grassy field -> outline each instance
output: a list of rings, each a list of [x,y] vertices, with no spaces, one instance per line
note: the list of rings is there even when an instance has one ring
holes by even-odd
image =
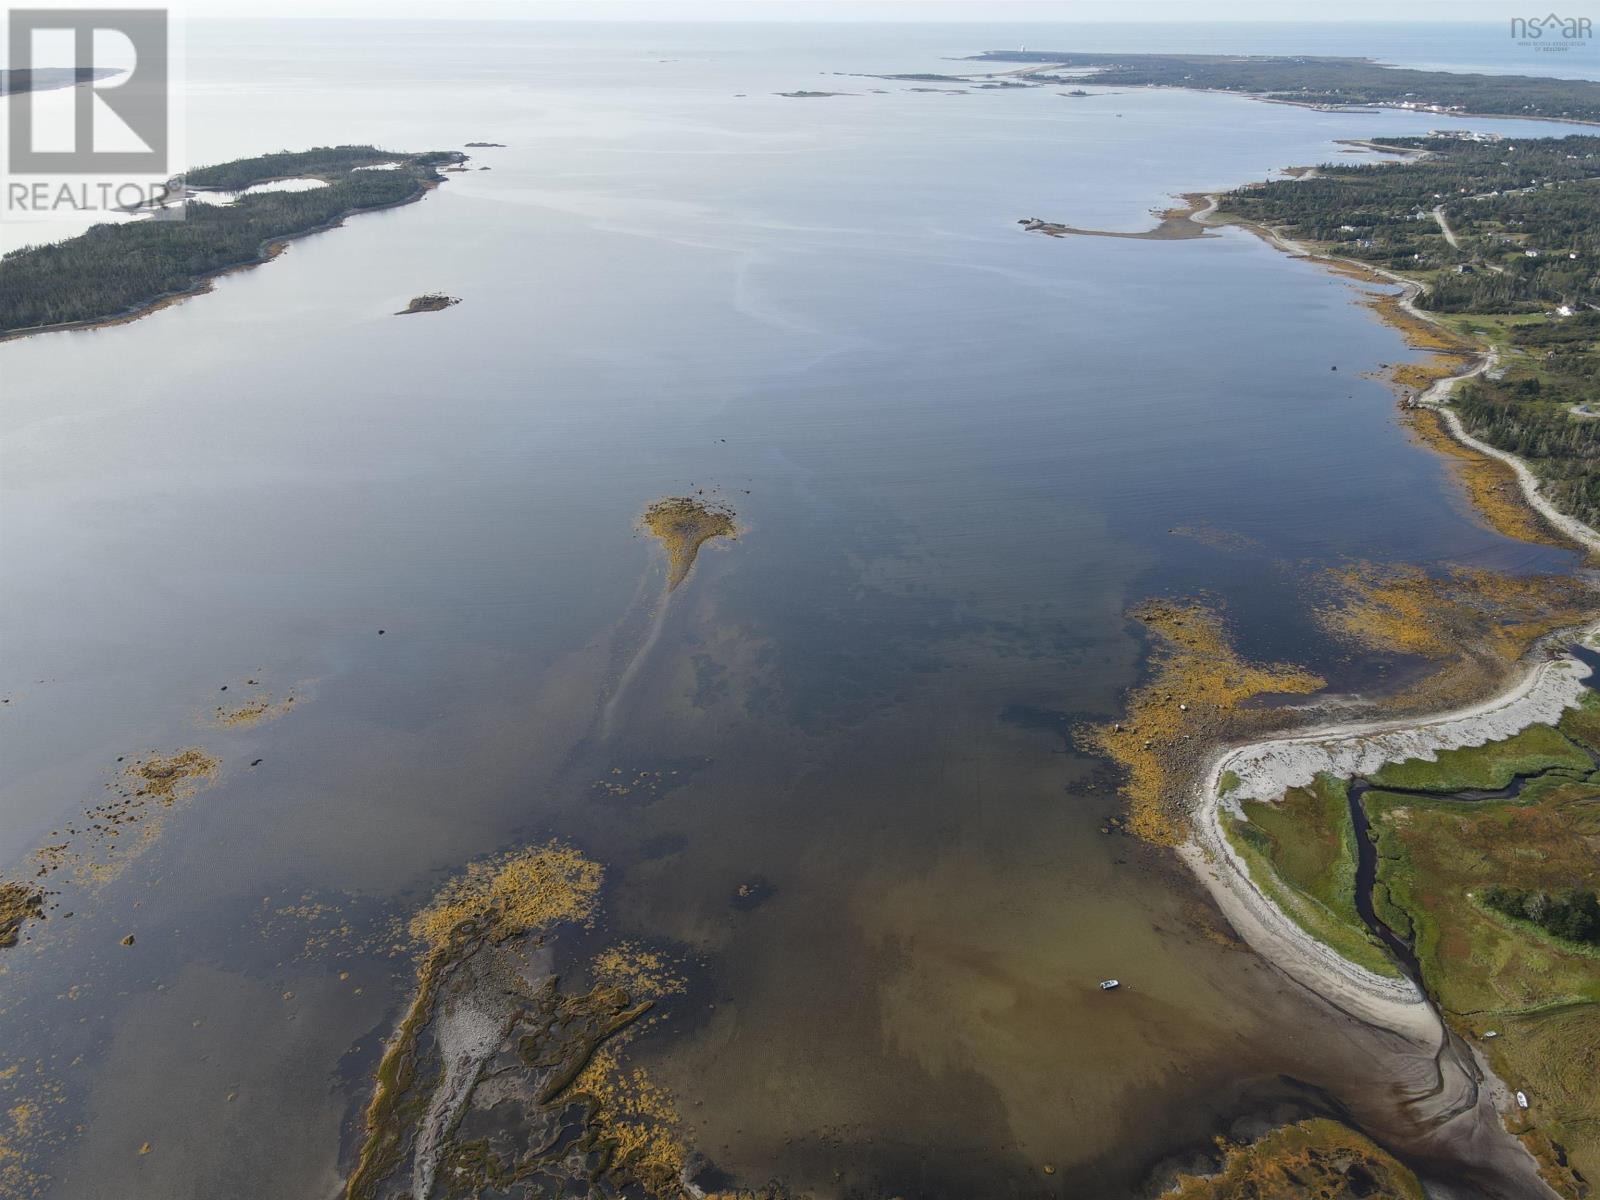
[[[1596,871],[1595,838],[1600,838],[1600,788],[1583,781],[1567,781],[1545,789],[1536,802],[1435,800],[1372,791],[1364,797],[1379,850],[1378,877],[1391,902],[1409,916],[1414,945],[1429,987],[1448,1010],[1460,1014],[1530,1010],[1580,1000],[1600,1001],[1600,960],[1578,947],[1568,947],[1477,902],[1474,893],[1493,883],[1555,890],[1582,885],[1593,887]]]
[[[1568,738],[1600,754],[1600,696],[1592,692],[1586,692],[1580,705],[1565,712],[1558,727]]]
[[[1553,1139],[1566,1149],[1571,1164],[1593,1182],[1600,1164],[1600,1086],[1600,1010],[1592,1003],[1533,1014],[1508,1016],[1495,1025],[1498,1037],[1482,1044],[1495,1073],[1528,1094],[1531,1106],[1527,1113],[1518,1112],[1509,1124],[1547,1168],[1547,1177],[1559,1182],[1561,1175],[1541,1134]]]
[[[1570,888],[1593,889],[1600,876],[1600,775],[1585,749],[1600,751],[1600,698],[1590,693],[1555,726],[1537,725],[1503,741],[1382,767],[1363,799],[1379,857],[1373,904],[1380,918],[1413,945],[1428,989],[1452,1025],[1482,1049],[1501,1078],[1529,1097],[1530,1109],[1513,1114],[1511,1124],[1543,1166],[1548,1180],[1564,1195],[1588,1195],[1561,1163],[1561,1157],[1590,1180],[1600,1177],[1600,950],[1558,940],[1536,926],[1492,910],[1476,898],[1490,884],[1555,892]],[[1344,782],[1325,776],[1275,803],[1245,802],[1228,835],[1262,890],[1307,931],[1358,964],[1393,975],[1395,967],[1361,921],[1353,903],[1357,845]],[[1275,1177],[1282,1164],[1305,1162],[1297,1125],[1230,1153],[1223,1173],[1192,1187]],[[1503,788],[1516,776],[1540,772],[1514,799],[1480,801],[1460,800],[1451,791]],[[1438,795],[1399,794],[1384,787],[1429,791]],[[1192,1189],[1191,1196],[1232,1194]]]
[[[1328,776],[1319,776],[1311,787],[1291,790],[1277,803],[1247,801],[1241,805],[1246,820],[1234,820],[1229,829],[1230,842],[1245,861],[1256,884],[1308,932],[1358,964],[1385,976],[1396,976],[1399,970],[1363,923],[1353,904],[1356,863],[1355,831],[1350,818],[1346,783]]]
[[[1591,1180],[1600,1175],[1600,953],[1551,938],[1528,923],[1511,920],[1477,902],[1476,894],[1490,884],[1557,890],[1580,886],[1592,888],[1600,869],[1600,786],[1582,779],[1550,778],[1515,800],[1470,802],[1370,792],[1364,798],[1380,854],[1375,903],[1383,916],[1408,926],[1427,986],[1456,1027],[1476,1036],[1495,1029],[1497,1038],[1480,1042],[1504,1080],[1531,1097],[1525,1127],[1566,1147],[1573,1165]]]
[[[1439,752],[1436,761],[1413,759],[1385,765],[1369,778],[1375,787],[1420,790],[1445,793],[1471,789],[1491,790],[1506,787],[1516,775],[1526,775],[1549,769],[1565,769],[1586,775],[1595,769],[1589,756],[1557,729],[1548,725],[1534,725],[1507,739],[1481,746]]]

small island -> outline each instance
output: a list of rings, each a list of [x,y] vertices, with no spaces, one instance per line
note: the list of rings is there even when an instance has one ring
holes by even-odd
[[[85,328],[137,318],[161,306],[208,289],[210,280],[227,271],[257,265],[275,256],[291,240],[338,225],[349,215],[415,202],[444,180],[439,169],[466,161],[461,151],[398,153],[366,145],[345,145],[259,156],[194,170],[172,187],[183,208],[183,219],[162,219],[164,214],[99,225],[61,243],[21,248],[0,258],[0,340],[53,330]],[[286,179],[316,179],[326,185],[305,190],[247,190]],[[230,203],[206,203],[192,199],[190,194],[207,191],[243,192]]]
[[[643,525],[666,549],[669,561],[667,592],[672,592],[687,578],[703,545],[714,537],[733,538],[737,533],[733,512],[723,505],[693,497],[667,497],[652,503],[643,514]]]
[[[465,143],[466,148],[470,149],[477,148],[505,148],[505,144],[495,142],[483,141],[475,141]]]
[[[460,303],[460,298],[440,293],[425,293],[412,298],[404,309],[398,311],[395,315],[408,315],[418,313],[437,312]]]

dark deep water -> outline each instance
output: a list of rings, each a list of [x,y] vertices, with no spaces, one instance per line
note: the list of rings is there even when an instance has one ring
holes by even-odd
[[[1361,374],[1405,352],[1337,280],[1238,234],[1182,243],[1029,238],[1019,216],[1134,229],[1174,191],[1232,184],[1335,153],[1331,139],[1427,130],[1438,118],[1325,114],[1165,91],[1068,101],[1048,90],[932,95],[818,72],[949,70],[939,56],[986,48],[967,34],[410,27],[356,39],[346,26],[198,27],[191,37],[191,150],[196,162],[349,139],[420,149],[502,141],[419,205],[357,218],[202,297],[124,327],[3,346],[4,815],[0,867],[10,876],[107,792],[121,756],[199,746],[222,759],[218,783],[168,814],[126,871],[97,884],[51,876],[52,915],[0,961],[0,1087],[41,1114],[27,1146],[44,1194],[71,1197],[328,1196],[413,972],[389,931],[469,860],[556,836],[607,867],[600,940],[632,938],[679,956],[692,986],[633,1052],[682,1099],[693,1139],[730,1179],[832,1193],[963,1195],[1037,1191],[1041,1163],[1068,1194],[1126,1193],[1242,1116],[1286,1118],[1383,1088],[1382,1058],[1356,1055],[1330,1017],[1223,935],[1169,855],[1099,830],[1119,806],[1102,765],[1063,745],[1071,720],[1115,714],[1144,652],[1126,609],[1152,594],[1207,595],[1224,606],[1248,657],[1305,663],[1344,691],[1372,681],[1373,662],[1326,641],[1308,610],[1318,572],[1353,559],[1560,570],[1572,556],[1503,540],[1474,521],[1445,466],[1395,426],[1392,396]],[[733,505],[743,535],[705,551],[601,737],[593,717],[647,616],[662,566],[634,523],[649,501],[700,487]],[[205,715],[251,678],[292,710],[252,727],[217,728]],[[405,298],[432,289],[464,298],[444,313],[394,319]],[[596,786],[619,772],[673,781],[618,797]],[[825,86],[863,94],[792,101],[773,92]]]

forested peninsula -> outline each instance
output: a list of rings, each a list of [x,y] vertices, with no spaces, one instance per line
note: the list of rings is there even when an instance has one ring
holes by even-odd
[[[1159,86],[1244,93],[1269,100],[1319,107],[1391,106],[1463,114],[1600,122],[1600,81],[1529,76],[1473,74],[1389,67],[1364,58],[1312,56],[1240,56],[1088,53],[996,49],[972,57],[978,61],[1041,64],[1071,69],[1074,74],[1058,76],[1031,73],[1035,81],[1106,86]],[[1559,41],[1561,31],[1552,27],[1544,36],[1550,41]]]
[[[191,171],[173,193],[184,214],[152,213],[121,222],[98,224],[79,236],[56,244],[21,248],[0,258],[0,339],[60,328],[81,327],[135,317],[168,300],[201,290],[209,279],[228,270],[263,262],[287,241],[332,226],[352,214],[415,201],[444,179],[439,168],[465,161],[461,152],[396,153],[361,144],[261,155]],[[320,185],[301,190],[246,190],[286,179],[314,180]],[[206,193],[221,191],[239,195],[207,198]]]

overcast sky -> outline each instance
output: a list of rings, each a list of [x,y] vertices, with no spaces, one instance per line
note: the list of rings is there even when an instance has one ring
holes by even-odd
[[[1118,22],[1333,21],[1478,21],[1503,23],[1512,16],[1545,11],[1542,0],[1344,0],[1336,4],[1286,3],[1280,0],[1069,0],[180,0],[178,7],[190,17],[283,15],[388,18],[655,20],[889,20],[997,22],[1092,21]],[[1600,15],[1593,0],[1577,4],[1562,0],[1557,9],[1562,15]]]

